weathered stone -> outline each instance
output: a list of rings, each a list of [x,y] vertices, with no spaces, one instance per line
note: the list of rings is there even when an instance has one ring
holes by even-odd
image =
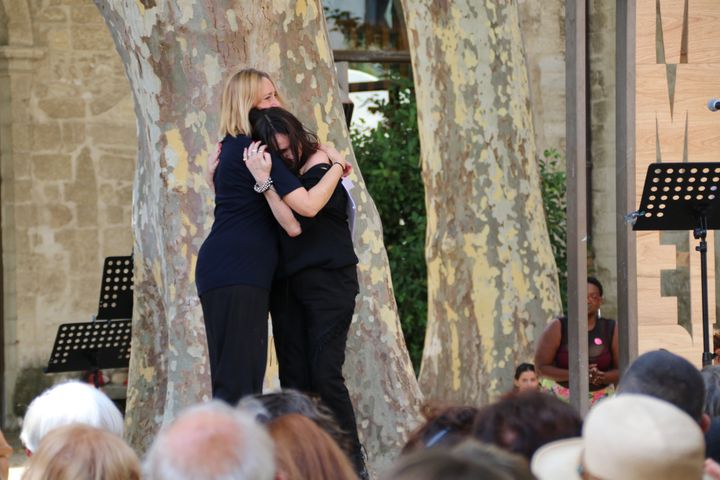
[[[122,97],[106,95],[101,95],[93,98],[90,102],[90,108],[92,115],[98,115],[102,113],[106,112],[116,106]],[[113,83],[121,83],[123,82],[117,81]]]
[[[64,300],[70,292],[68,278],[68,272],[64,270],[65,265],[59,266],[49,262],[39,265],[38,272],[38,278],[42,279],[39,283],[41,284],[40,295],[42,305],[57,310],[60,305],[65,304]],[[47,352],[49,355],[52,345],[52,338],[45,337],[50,341],[47,345]],[[41,331],[47,331],[43,327]],[[44,327],[46,325],[40,324]]]
[[[14,185],[15,203],[18,204],[30,203],[33,199],[32,184],[34,183],[28,179],[24,179],[22,180],[17,180]]]
[[[80,228],[96,226],[101,219],[98,219],[98,206],[94,201],[93,203],[87,204],[77,205],[76,209],[77,221],[77,226]]]
[[[53,181],[64,180],[68,180],[72,178],[72,164],[71,157],[67,155],[53,155],[41,154],[32,156],[32,172],[35,179],[40,180],[49,180]]]
[[[61,189],[59,184],[49,184],[44,186],[43,191],[43,196],[42,201],[45,203],[56,203],[62,201],[62,196]]]
[[[97,8],[93,5],[79,5],[71,7],[71,19],[73,23],[79,24],[78,28],[84,28],[85,24],[94,23],[104,24],[102,17]]]
[[[134,161],[131,160],[126,157],[104,155],[100,157],[99,176],[100,178],[109,180],[116,179],[131,179],[133,175],[135,167]]]
[[[102,250],[106,256],[129,255],[133,248],[132,232],[131,227],[128,226],[124,227],[115,227],[104,229],[101,234]]]
[[[64,28],[54,28],[47,31],[46,40],[46,44],[49,49],[66,50],[71,47],[71,33],[68,29]]]
[[[129,124],[122,125],[103,123],[90,124],[88,127],[88,135],[97,143],[109,145],[136,146],[136,128],[134,123],[127,122]]]
[[[85,295],[76,295],[71,305],[72,310],[78,313],[79,321],[86,321],[85,318],[89,321],[91,317],[97,313],[99,302],[99,296],[102,274],[102,266],[97,262],[91,262],[88,257],[88,263],[81,276],[73,277],[70,281],[71,292],[89,292]]]
[[[79,50],[105,50],[114,48],[112,40],[107,28],[102,24],[97,25],[86,25],[81,28],[76,28],[72,30],[72,48]]]
[[[104,219],[109,225],[123,225],[125,226],[130,224],[130,215],[125,215],[124,208],[121,206],[113,205],[111,206],[107,206],[103,209],[103,213]]]
[[[51,118],[80,118],[85,116],[85,102],[79,98],[50,98],[40,100],[38,103],[39,108]]]
[[[69,152],[77,150],[77,146],[85,142],[86,134],[86,125],[84,122],[74,121],[64,121],[61,126],[62,134],[62,149]]]
[[[61,141],[61,131],[60,124],[57,120],[49,123],[34,125],[32,129],[32,145],[33,151],[38,152],[49,150],[56,150]]]
[[[100,276],[102,270],[98,263],[98,259],[101,255],[101,245],[98,238],[98,230],[94,229],[84,229],[82,230],[77,230],[75,235],[73,247],[70,253],[70,271],[80,273],[89,272]],[[85,295],[92,292],[82,291]]]
[[[57,204],[55,205],[41,205],[37,206],[40,225],[47,226],[55,229],[66,226],[71,223],[73,217],[71,209],[68,206]]]
[[[39,10],[35,19],[36,22],[65,22],[68,18],[67,9],[62,7],[56,6],[49,6],[51,7],[46,7]]]

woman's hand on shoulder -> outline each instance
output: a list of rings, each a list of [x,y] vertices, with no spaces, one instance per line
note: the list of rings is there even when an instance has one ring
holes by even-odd
[[[243,150],[243,159],[247,167],[258,184],[264,183],[270,175],[272,165],[272,161],[270,153],[266,151],[267,147],[259,142],[253,142]]]
[[[319,144],[319,151],[324,152],[328,158],[331,163],[340,163],[343,168],[343,177],[347,176],[351,173],[352,169],[352,165],[346,161],[345,157],[333,146],[328,144]]]

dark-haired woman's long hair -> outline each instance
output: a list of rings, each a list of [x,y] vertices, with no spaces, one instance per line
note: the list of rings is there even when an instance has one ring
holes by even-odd
[[[316,135],[310,131],[293,115],[283,108],[274,107],[266,109],[252,109],[249,116],[254,140],[259,140],[267,146],[270,153],[280,156],[293,173],[298,174],[309,158],[318,151],[319,142]],[[277,134],[282,134],[288,137],[291,159],[285,158],[279,148],[276,137]]]

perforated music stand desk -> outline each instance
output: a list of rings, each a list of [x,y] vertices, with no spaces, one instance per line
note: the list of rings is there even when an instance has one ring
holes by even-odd
[[[692,230],[695,238],[701,240],[696,249],[701,255],[702,306],[703,321],[703,366],[711,364],[713,356],[709,349],[707,282],[707,246],[706,237],[707,231],[720,229],[720,208],[718,208],[718,198],[720,194],[720,163],[655,163],[648,166],[639,211],[630,214],[636,218],[633,231]]]
[[[74,371],[96,371],[101,368],[128,368],[130,356],[131,322],[133,299],[133,263],[132,256],[125,257],[106,257],[104,264],[98,312],[92,322],[60,324],[45,373],[56,373]]]

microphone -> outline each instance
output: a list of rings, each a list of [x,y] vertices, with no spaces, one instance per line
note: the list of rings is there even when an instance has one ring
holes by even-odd
[[[713,112],[720,110],[720,99],[714,98],[713,98],[708,101],[707,106],[710,111]]]

